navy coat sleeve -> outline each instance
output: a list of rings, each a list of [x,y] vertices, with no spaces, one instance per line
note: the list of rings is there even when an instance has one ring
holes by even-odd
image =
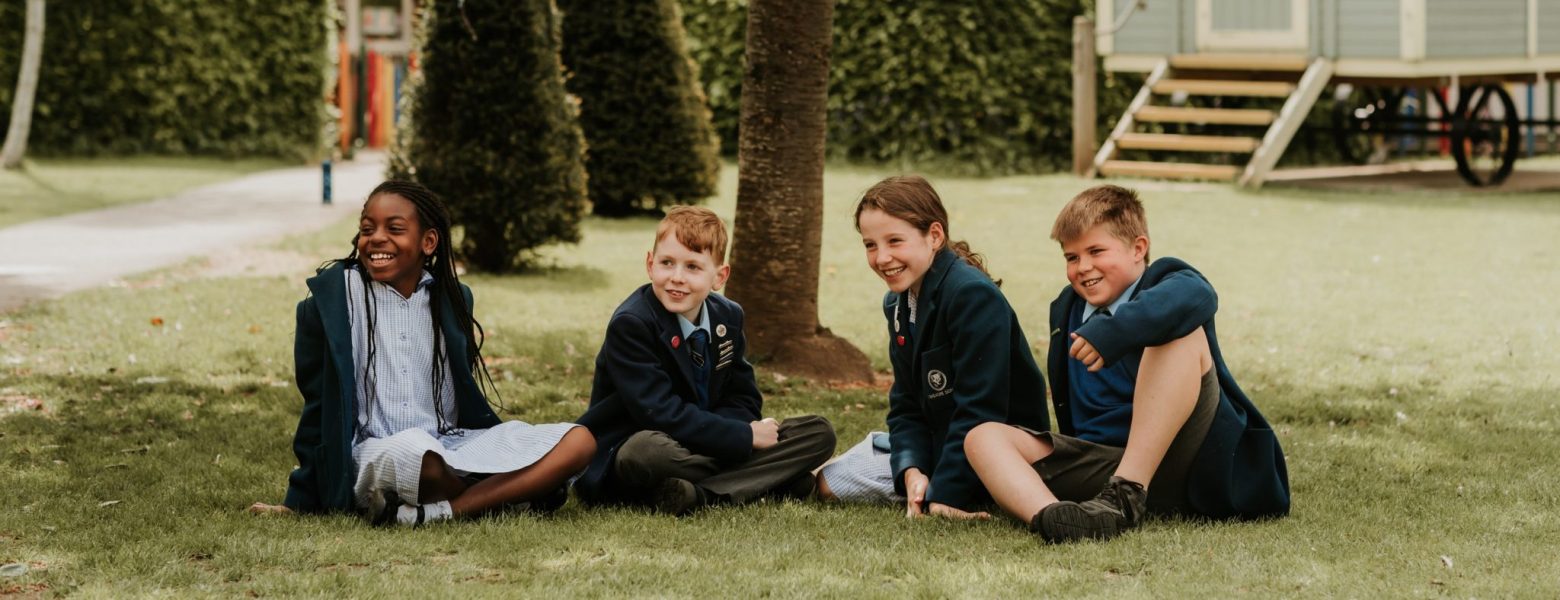
[[[630,313],[619,313],[608,324],[605,344],[610,350],[603,352],[607,374],[612,380],[623,407],[632,419],[645,429],[662,431],[695,453],[711,456],[724,462],[739,462],[748,458],[752,451],[752,431],[748,420],[732,418],[699,408],[697,404],[675,395],[671,378],[652,346],[657,339],[652,325]]]
[[[1188,335],[1213,318],[1217,308],[1217,297],[1211,285],[1197,272],[1188,269],[1170,273],[1151,287],[1141,291],[1108,319],[1091,319],[1075,332],[1095,347],[1107,365],[1144,348],[1162,345]]]
[[[323,443],[322,434],[322,405],[325,385],[330,385],[325,374],[325,364],[328,359],[323,329],[313,297],[300,302],[297,307],[294,356],[297,385],[305,402],[293,441],[293,450],[299,465],[290,475],[284,505],[296,512],[318,512],[324,510],[318,496],[317,483],[317,469],[321,468],[320,447]]]
[[[962,509],[970,509],[975,496],[983,486],[967,459],[964,449],[965,436],[976,426],[985,422],[1007,422],[1010,397],[1011,367],[1009,342],[1012,338],[1011,308],[995,286],[984,281],[947,290],[944,318],[954,317],[953,307],[959,307],[958,317],[948,321],[948,340],[955,377],[952,397],[954,407],[937,464],[932,477],[926,500]]]

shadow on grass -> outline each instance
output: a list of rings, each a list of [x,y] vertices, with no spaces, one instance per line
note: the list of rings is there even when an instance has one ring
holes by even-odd
[[[465,279],[473,282],[480,281],[484,295],[497,291],[532,293],[541,292],[571,294],[591,294],[605,290],[611,286],[613,280],[607,271],[595,267],[583,266],[572,266],[542,265],[522,273],[501,275],[482,273],[473,274]]]

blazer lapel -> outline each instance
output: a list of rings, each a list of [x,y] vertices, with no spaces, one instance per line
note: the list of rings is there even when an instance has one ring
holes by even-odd
[[[687,343],[682,337],[681,328],[678,323],[676,315],[666,310],[655,296],[653,291],[647,285],[644,292],[644,301],[653,308],[659,328],[660,343],[669,351],[683,376],[688,388],[692,391],[694,384],[693,366],[687,352],[682,345]],[[698,397],[685,399],[698,405]],[[671,340],[678,340],[675,346]]]
[[[959,260],[954,252],[944,249],[936,255],[931,266],[923,277],[920,292],[917,296],[915,335],[910,344],[913,350],[911,358],[912,372],[919,373],[922,368],[920,357],[930,346],[935,324],[932,320],[945,317],[936,312],[941,284],[951,270],[953,261]],[[908,313],[901,316],[908,322]],[[908,310],[908,306],[904,305],[901,312]]]
[[[340,380],[342,398],[347,409],[344,414],[351,415],[345,425],[350,440],[351,422],[357,414],[355,372],[352,352],[351,327],[346,302],[345,268],[341,263],[337,263],[308,280],[307,285],[313,295],[325,333],[330,356]]]

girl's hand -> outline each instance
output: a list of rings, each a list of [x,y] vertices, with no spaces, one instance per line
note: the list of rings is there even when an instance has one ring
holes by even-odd
[[[917,468],[911,468],[906,470],[904,474],[907,502],[907,518],[914,518],[924,514],[923,507],[926,490],[929,484],[929,479]]]
[[[261,502],[257,502],[247,508],[247,511],[253,514],[264,515],[276,515],[289,514],[293,511],[284,505],[274,505]]]
[[[964,520],[970,519],[987,520],[991,518],[989,512],[969,512],[939,503],[930,503],[928,513],[936,516]]]

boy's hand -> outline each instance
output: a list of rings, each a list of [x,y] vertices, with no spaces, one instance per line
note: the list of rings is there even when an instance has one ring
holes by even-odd
[[[907,518],[917,517],[923,515],[923,506],[926,490],[929,484],[929,479],[917,468],[911,468],[906,470],[904,474],[907,502],[906,506],[907,510],[906,514]]]
[[[248,512],[259,515],[288,514],[293,511],[284,505],[272,505],[261,502],[257,502],[247,508]]]
[[[778,442],[778,423],[775,419],[767,418],[760,421],[755,421],[750,423],[753,435],[753,448],[757,450],[766,449],[775,446]]]
[[[931,503],[928,510],[929,514],[942,517],[965,520],[970,519],[988,520],[991,518],[989,513],[983,511],[979,512],[969,512],[939,503]]]
[[[1098,372],[1104,365],[1104,359],[1095,348],[1085,339],[1074,333],[1069,335],[1073,341],[1069,350],[1070,356],[1082,362],[1089,372]]]

